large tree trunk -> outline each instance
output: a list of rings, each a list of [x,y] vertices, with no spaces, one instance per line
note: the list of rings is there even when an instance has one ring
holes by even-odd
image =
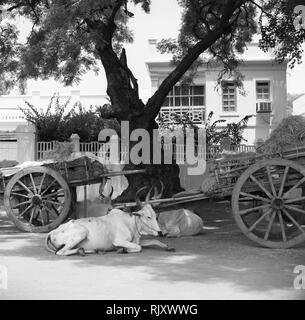
[[[150,134],[151,139],[150,144],[150,164],[144,164],[136,165],[131,163],[125,166],[124,170],[146,169],[146,173],[128,175],[127,178],[129,185],[127,189],[116,199],[117,202],[121,202],[134,201],[136,192],[143,187],[146,186],[149,188],[153,186],[157,186],[159,190],[161,186],[160,182],[162,182],[164,189],[162,197],[170,197],[174,194],[179,192],[183,190],[180,183],[179,173],[180,171],[178,165],[174,163],[172,164],[164,164],[163,157],[161,157],[161,164],[153,164],[153,129],[157,128],[157,125],[154,121],[154,124],[150,124],[147,122],[143,123],[143,118],[141,123],[136,121],[132,124],[133,126],[137,125],[137,128],[147,127],[152,126],[147,130]],[[138,142],[130,142],[130,148],[137,143]]]
[[[101,50],[100,51],[101,60],[105,69],[108,84],[107,93],[110,97],[112,106],[116,117],[119,122],[124,121],[129,121],[129,128],[130,132],[135,129],[141,128],[145,129],[150,133],[151,141],[151,153],[150,151],[151,160],[150,165],[146,164],[135,165],[131,163],[125,166],[124,170],[139,169],[146,169],[147,173],[126,176],[129,184],[128,188],[115,201],[122,202],[134,201],[136,191],[145,186],[151,187],[155,185],[160,187],[160,181],[162,181],[164,188],[163,197],[169,197],[173,194],[182,191],[179,176],[179,166],[175,164],[162,164],[156,165],[152,164],[152,147],[153,129],[159,128],[155,120],[145,114],[145,105],[139,97],[137,84],[136,80],[127,65],[125,52],[123,49],[120,60],[110,46]],[[129,142],[130,149],[138,142]]]
[[[146,106],[139,97],[137,81],[128,67],[124,49],[119,59],[112,47],[112,40],[116,27],[114,22],[116,14],[124,3],[124,0],[118,0],[113,8],[112,14],[104,22],[85,19],[90,32],[96,43],[96,49],[99,54],[106,73],[108,86],[106,91],[110,98],[118,122],[125,121],[129,121],[130,132],[135,129],[142,128],[150,131],[156,127],[155,119],[167,94],[191,66],[196,59],[219,38],[230,31],[228,27],[230,24],[229,20],[235,9],[233,0],[228,1],[223,12],[219,27],[209,33],[191,48],[175,69],[168,75],[154,95],[149,99]],[[146,185],[151,185],[157,183],[159,179],[163,181],[165,187],[164,196],[169,196],[182,190],[179,179],[179,167],[176,165],[145,165],[135,166],[131,164],[128,169],[147,167],[148,171],[145,175],[128,176],[129,187],[120,197],[119,201],[129,201],[134,199],[135,191]]]

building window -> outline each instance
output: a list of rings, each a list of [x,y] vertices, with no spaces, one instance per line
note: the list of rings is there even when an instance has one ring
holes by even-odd
[[[234,83],[232,82],[224,82],[222,86],[223,107],[223,111],[228,112],[235,112],[236,110],[236,87]]]
[[[268,81],[257,81],[256,84],[256,98],[257,100],[270,101],[270,82]]]
[[[175,86],[172,90],[168,95],[165,100],[159,114],[159,121],[166,123],[175,123],[177,119],[177,116],[181,118],[187,116],[189,120],[196,124],[203,124],[205,117],[205,89],[204,85],[195,85],[191,86],[183,85],[181,86]]]
[[[204,90],[204,86],[175,86],[173,89],[166,98],[163,105],[165,107],[185,107],[200,106],[204,106],[205,102]]]

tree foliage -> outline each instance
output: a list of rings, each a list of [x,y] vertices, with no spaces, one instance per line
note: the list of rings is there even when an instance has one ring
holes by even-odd
[[[250,115],[246,116],[236,123],[235,122],[223,124],[227,121],[223,119],[214,121],[212,123],[213,111],[211,111],[207,117],[204,128],[206,133],[206,139],[207,147],[212,147],[220,144],[223,138],[229,137],[231,141],[231,145],[238,146],[244,141],[248,141],[243,137],[243,132],[247,125],[249,120],[252,116]],[[195,141],[199,127],[195,124],[193,122],[187,114],[182,115],[174,114],[171,122],[168,122],[160,116],[158,118],[159,126],[159,130],[161,134],[165,135],[170,135],[179,129],[181,129],[185,136],[186,129],[193,129],[195,134]]]
[[[127,64],[125,53],[121,54],[124,43],[133,41],[132,31],[128,27],[128,22],[133,16],[129,5],[141,5],[144,11],[149,13],[151,0],[22,0],[0,0],[1,33],[0,44],[0,66],[2,71],[1,79],[5,84],[5,88],[9,88],[17,80],[23,80],[27,78],[47,78],[52,76],[68,85],[79,81],[82,75],[90,69],[97,70],[97,60],[101,60],[106,72],[108,83],[108,93],[114,106],[118,118],[145,116],[153,120],[157,114],[164,99],[173,86],[184,76],[187,70],[195,69],[203,63],[221,63],[223,67],[219,80],[226,76],[235,78],[237,84],[241,84],[242,76],[238,70],[240,59],[238,54],[242,53],[254,34],[260,32],[261,38],[260,45],[263,50],[275,49],[276,59],[281,62],[288,58],[292,66],[301,59],[301,45],[304,41],[305,33],[304,29],[295,30],[293,9],[298,4],[303,4],[303,0],[177,0],[182,9],[181,29],[177,39],[165,39],[159,43],[160,51],[173,53],[175,64],[174,70],[164,81],[145,106],[138,98],[138,84]],[[18,31],[14,26],[14,22],[19,16],[31,20],[33,27],[24,44],[18,43]],[[118,97],[116,93],[120,87],[125,99]],[[137,103],[131,102],[137,99]]]
[[[270,49],[274,50],[276,60],[280,63],[284,62],[287,58],[292,69],[296,63],[301,63],[302,55],[303,51],[302,47],[305,37],[305,31],[304,27],[300,28],[295,28],[295,23],[298,13],[294,13],[294,8],[299,4],[305,5],[305,1],[299,0],[280,1],[270,0],[261,4],[260,24],[262,37],[260,43],[262,50],[267,51]]]
[[[291,66],[300,61],[305,34],[304,30],[295,31],[293,8],[298,2],[305,4],[303,0],[177,0],[182,9],[182,16],[180,34],[175,41],[166,40],[159,46],[162,51],[173,53],[176,62],[173,68],[150,98],[145,104],[139,96],[139,86],[136,78],[128,66],[126,53],[123,47],[125,42],[131,42],[133,38],[132,32],[128,27],[128,22],[133,16],[131,4],[140,5],[145,12],[149,13],[151,0],[0,0],[0,26],[9,33],[0,39],[0,52],[11,52],[9,59],[7,54],[0,56],[1,76],[6,88],[11,87],[16,81],[31,78],[45,78],[53,77],[68,85],[78,81],[88,69],[97,70],[97,59],[101,62],[106,74],[107,92],[117,121],[129,120],[130,130],[141,128],[150,130],[157,127],[155,119],[167,95],[189,70],[195,70],[202,63],[223,65],[218,81],[226,77],[233,77],[238,85],[241,85],[242,76],[238,70],[240,59],[238,54],[242,52],[254,34],[260,32],[262,50],[273,49],[278,63],[288,59]],[[18,31],[13,25],[19,17],[32,21],[32,28],[24,44],[18,41]],[[177,181],[177,168],[172,167],[172,177],[168,172],[159,175],[166,187],[165,193],[174,190],[179,190],[179,186],[168,185],[168,181]],[[134,196],[136,189],[148,178],[143,176],[143,181],[137,177],[130,176],[126,199]]]
[[[5,69],[9,71],[13,69],[18,73],[19,77],[40,78],[45,79],[51,76],[67,85],[78,82],[83,74],[90,69],[98,70],[96,62],[100,57],[96,46],[104,46],[103,42],[111,41],[115,52],[120,52],[123,43],[132,41],[133,36],[126,23],[131,15],[123,1],[117,1],[105,0],[101,1],[91,0],[70,1],[64,0],[50,1],[32,0],[30,1],[0,1],[0,5],[5,9],[6,17],[2,22],[2,29],[3,39],[1,49],[5,59],[14,51],[14,55],[18,54],[19,65],[13,65],[6,61]],[[19,16],[31,21],[33,26],[25,44],[17,43],[18,31],[13,22]],[[111,34],[106,35],[104,31],[95,29],[89,32],[89,25],[106,19],[108,15],[112,15],[113,9],[114,19],[116,25]],[[145,11],[149,11],[149,1],[142,1],[134,0],[133,3],[140,3]]]
[[[205,125],[207,145],[209,148],[215,145],[219,145],[223,139],[229,137],[231,141],[231,145],[237,146],[244,142],[248,141],[243,137],[243,132],[247,125],[249,120],[252,116],[250,115],[246,116],[236,123],[232,122],[233,123],[228,123],[224,127],[225,120],[217,120],[212,122],[213,112],[210,112],[207,118]]]
[[[26,120],[36,125],[39,142],[40,141],[68,141],[72,134],[78,134],[82,142],[98,141],[99,132],[105,128],[111,128],[118,131],[119,129],[119,125],[109,110],[108,104],[101,107],[91,107],[88,109],[84,109],[80,104],[76,104],[70,108],[69,103],[69,98],[65,103],[61,103],[58,95],[52,97],[48,106],[45,111],[32,105],[28,102],[26,102],[28,108],[21,108],[22,112],[25,114]]]
[[[12,24],[8,24],[4,26],[0,24],[0,94],[4,94],[8,93],[10,88],[14,82],[10,79],[18,76],[17,74],[19,70],[18,65],[18,60],[19,46],[17,42],[18,38],[18,32],[16,28]]]
[[[204,63],[221,63],[223,67],[218,79],[219,83],[224,76],[233,77],[239,86],[243,78],[242,74],[238,70],[238,65],[241,61],[237,55],[243,53],[247,42],[251,41],[252,37],[257,31],[258,27],[255,18],[256,13],[255,6],[249,1],[231,1],[232,7],[227,9],[224,13],[224,2],[220,0],[216,1],[198,1],[178,0],[183,9],[182,24],[179,35],[177,39],[164,39],[158,43],[158,49],[162,52],[172,53],[174,65],[178,63],[186,56],[189,49],[204,40],[223,24],[224,26],[224,31],[223,35],[214,41],[206,50],[206,54],[198,59],[191,67],[194,71]]]

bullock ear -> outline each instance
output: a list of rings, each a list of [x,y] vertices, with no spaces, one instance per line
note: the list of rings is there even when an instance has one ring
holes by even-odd
[[[131,214],[132,212],[131,208],[126,205],[127,204],[124,204],[123,211],[127,213]]]
[[[143,215],[139,212],[132,212],[131,214],[135,216],[141,217]]]

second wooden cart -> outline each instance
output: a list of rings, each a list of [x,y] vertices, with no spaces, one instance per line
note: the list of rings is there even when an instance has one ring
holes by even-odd
[[[305,146],[298,146],[286,150],[280,155],[234,154],[209,162],[210,178],[213,182],[209,190],[204,189],[207,181],[203,181],[202,190],[181,193],[166,199],[151,200],[150,203],[157,205],[157,209],[162,209],[192,201],[202,201],[212,198],[216,201],[226,199],[231,200],[233,216],[239,228],[249,239],[262,246],[273,248],[289,248],[297,245],[305,241]],[[110,172],[97,160],[85,156],[69,161],[38,163],[34,166],[2,169],[0,173],[0,193],[3,192],[5,208],[9,217],[20,230],[31,232],[48,232],[64,222],[70,216],[71,200],[75,195],[75,187],[78,186],[104,182],[110,176],[142,173],[146,170],[135,170],[116,172]],[[114,204],[118,207],[135,206],[133,203]]]

